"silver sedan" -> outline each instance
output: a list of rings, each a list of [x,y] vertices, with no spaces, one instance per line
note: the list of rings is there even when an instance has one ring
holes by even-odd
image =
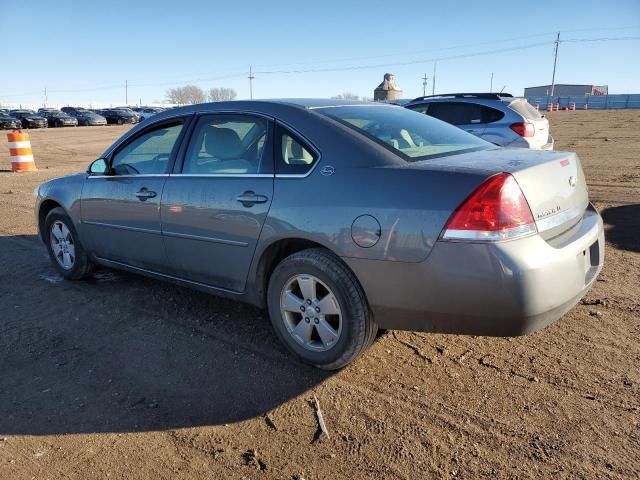
[[[228,101],[163,111],[127,132],[83,172],[44,183],[37,190],[36,216],[41,237],[57,270],[69,281],[87,277],[98,266],[123,269],[267,308],[276,333],[290,351],[306,362],[325,369],[337,369],[351,362],[372,343],[379,328],[476,335],[509,336],[526,334],[555,321],[576,304],[594,282],[603,265],[603,226],[600,216],[590,204],[581,163],[574,153],[502,149],[441,121],[394,105],[324,100]]]

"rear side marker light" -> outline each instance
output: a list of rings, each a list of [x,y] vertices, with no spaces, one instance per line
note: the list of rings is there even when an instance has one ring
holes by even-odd
[[[507,173],[501,173],[491,177],[483,182],[455,211],[450,218],[441,237],[445,240],[480,241],[494,241],[510,239],[529,235],[538,232],[529,206],[520,187],[513,176]]]
[[[519,135],[523,137],[533,137],[535,133],[535,128],[533,124],[526,122],[521,122],[519,123],[515,123],[509,126],[511,129]]]

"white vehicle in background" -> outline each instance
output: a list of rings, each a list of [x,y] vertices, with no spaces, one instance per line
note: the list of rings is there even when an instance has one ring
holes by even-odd
[[[524,148],[538,150],[553,150],[554,140],[550,133],[549,121],[523,98],[514,97],[506,93],[454,93],[419,97],[404,105],[407,108],[442,120],[497,145],[512,148]]]
[[[166,109],[159,107],[138,107],[133,109],[138,116],[140,122],[144,121],[144,120],[149,118],[156,114],[161,112]]]

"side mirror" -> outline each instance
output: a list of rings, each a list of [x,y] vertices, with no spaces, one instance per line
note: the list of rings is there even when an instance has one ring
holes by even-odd
[[[108,163],[105,159],[101,158],[92,162],[87,169],[87,173],[91,175],[110,175],[110,169]]]

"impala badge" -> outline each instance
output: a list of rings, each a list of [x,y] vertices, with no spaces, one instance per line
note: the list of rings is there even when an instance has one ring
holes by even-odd
[[[575,187],[577,183],[577,180],[575,176],[570,176],[568,180],[571,187]]]
[[[325,167],[324,165],[320,171],[321,174],[325,176],[330,176],[334,174],[335,173],[335,169],[334,167],[330,165],[326,165]]]

